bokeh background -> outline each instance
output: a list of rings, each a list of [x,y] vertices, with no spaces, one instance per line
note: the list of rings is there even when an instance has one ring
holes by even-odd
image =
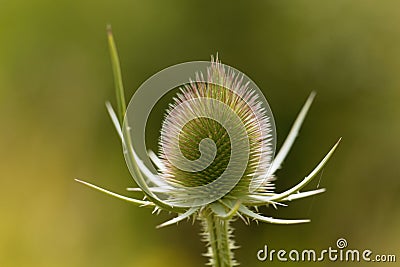
[[[105,33],[106,23],[112,24],[120,54],[127,99],[151,75],[167,66],[187,61],[208,59],[217,52],[224,63],[234,66],[252,78],[264,92],[274,113],[278,134],[278,146],[282,143],[296,115],[310,92],[315,89],[318,94],[292,151],[278,174],[277,189],[282,190],[295,184],[312,169],[339,137],[344,137],[341,145],[318,179],[327,192],[314,198],[295,202],[277,211],[265,208],[264,213],[283,218],[311,218],[312,222],[304,225],[280,226],[254,223],[247,227],[240,221],[234,222],[237,243],[242,247],[235,252],[242,266],[270,266],[257,260],[256,254],[265,244],[274,249],[322,249],[333,246],[338,238],[346,238],[350,248],[370,249],[377,253],[400,255],[400,74],[400,5],[399,1],[348,0],[326,1],[309,0],[299,1],[100,1],[0,0],[0,266],[8,267],[21,266],[76,266],[146,266],[173,267],[202,266],[207,262],[200,254],[206,251],[198,235],[200,228],[198,224],[185,223],[159,230],[154,227],[172,216],[165,213],[155,217],[147,208],[140,209],[89,189],[72,180],[79,177],[121,193],[134,184],[126,167],[118,138],[106,113],[104,103],[107,99],[115,103],[112,75]],[[331,263],[326,261],[317,264],[323,266],[352,266],[352,263]],[[153,130],[154,138],[149,138],[149,147],[156,149],[157,130]],[[311,263],[294,263],[293,266],[307,266]],[[317,187],[317,180],[308,189]]]

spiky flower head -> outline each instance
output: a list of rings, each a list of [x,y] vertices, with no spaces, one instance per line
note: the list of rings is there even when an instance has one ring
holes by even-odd
[[[159,145],[161,161],[165,167],[160,171],[160,175],[166,182],[187,187],[197,187],[207,185],[216,181],[222,177],[228,182],[217,184],[222,187],[234,184],[219,197],[245,198],[249,195],[250,185],[259,184],[257,191],[268,192],[273,189],[272,176],[268,176],[274,150],[271,116],[257,91],[249,88],[249,83],[244,82],[243,77],[231,69],[227,69],[219,62],[217,58],[207,70],[207,78],[202,77],[201,73],[197,74],[196,79],[191,81],[183,87],[170,105],[162,125],[161,136]],[[213,190],[220,191],[215,186]]]

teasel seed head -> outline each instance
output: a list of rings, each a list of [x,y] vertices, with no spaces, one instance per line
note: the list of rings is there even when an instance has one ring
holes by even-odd
[[[243,141],[248,142],[248,150],[241,158],[235,159],[246,163],[245,169],[236,185],[226,196],[233,197],[246,197],[249,193],[250,184],[258,180],[263,180],[262,186],[257,189],[265,192],[273,189],[272,176],[268,177],[268,172],[273,156],[273,150],[270,118],[264,105],[256,91],[249,87],[249,83],[245,83],[242,77],[231,69],[226,70],[217,57],[211,64],[208,70],[206,79],[203,78],[201,73],[196,74],[198,78],[182,87],[167,111],[162,126],[161,136],[159,144],[160,150],[160,158],[166,168],[159,175],[169,183],[190,187],[204,186],[220,178],[228,166],[231,159],[232,147],[232,142]],[[239,126],[229,122],[233,112],[242,124],[245,134],[237,134],[233,131],[240,131]],[[182,156],[187,159],[182,166],[176,166],[177,159]],[[204,116],[205,113],[210,114],[218,114],[212,118]],[[211,163],[201,168],[196,168],[204,162]],[[227,123],[231,133],[222,125]],[[232,162],[233,166],[240,162]],[[225,105],[215,105],[220,102]],[[239,137],[247,140],[238,140]],[[234,180],[239,177],[230,177]],[[232,175],[238,174],[235,171]]]

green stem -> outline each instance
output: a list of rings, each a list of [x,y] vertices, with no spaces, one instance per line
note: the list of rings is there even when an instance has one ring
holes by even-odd
[[[231,267],[237,265],[232,250],[236,248],[234,244],[233,240],[231,240],[233,230],[230,226],[231,219],[222,219],[217,216],[212,212],[207,209],[204,209],[201,215],[201,219],[203,224],[204,230],[204,236],[208,246],[208,250],[206,256],[210,257],[210,262],[211,266],[216,267]]]

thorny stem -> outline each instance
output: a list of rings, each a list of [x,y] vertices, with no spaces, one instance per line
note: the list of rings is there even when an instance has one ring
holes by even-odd
[[[234,255],[232,250],[236,248],[234,244],[233,240],[231,240],[233,229],[230,225],[232,219],[221,219],[208,209],[202,211],[200,218],[201,218],[204,230],[203,236],[206,243],[207,241],[208,250],[205,256],[211,257],[209,264],[214,267],[232,267],[238,265],[234,259]]]

